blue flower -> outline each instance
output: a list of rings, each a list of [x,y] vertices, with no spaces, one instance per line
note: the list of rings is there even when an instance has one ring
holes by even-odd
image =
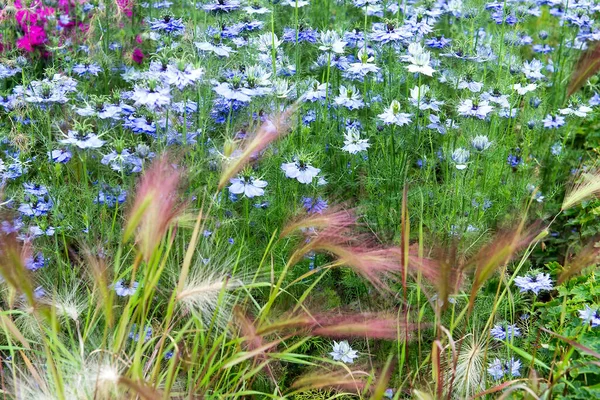
[[[310,214],[315,213],[320,214],[328,208],[328,203],[320,197],[315,199],[308,197],[303,197],[302,201],[303,203],[303,207],[305,208],[306,212]]]
[[[520,289],[520,292],[525,292],[530,291],[537,295],[540,291],[553,289],[553,284],[549,274],[544,273],[540,273],[534,277],[530,276],[516,277],[514,281],[515,285]]]
[[[114,287],[115,292],[118,296],[123,297],[132,296],[136,291],[139,285],[138,282],[134,282],[130,285],[132,286],[126,286],[123,282],[123,280],[120,280],[115,283],[113,289]]]
[[[129,338],[135,341],[135,342],[139,342],[140,336],[139,332],[137,332],[137,327],[135,323],[134,323],[129,334]],[[144,330],[145,332],[144,342],[148,341],[152,336],[152,330],[151,326],[146,326]]]
[[[97,197],[94,201],[94,203],[107,205],[105,206],[113,208],[117,204],[121,204],[125,202],[127,194],[126,190],[120,188],[120,186],[111,187],[104,184],[99,192]]]
[[[49,152],[48,155],[51,160],[56,163],[67,163],[72,157],[72,153],[69,151],[65,149],[57,149]]]
[[[579,311],[579,317],[584,325],[591,325],[591,327],[595,327],[600,326],[600,314],[597,307],[593,308],[586,304],[584,309]]]
[[[181,18],[177,19],[171,17],[167,15],[162,19],[154,19],[150,21],[150,29],[162,33],[171,34],[174,36],[178,36],[182,34],[185,30],[185,26]]]
[[[494,339],[503,341],[507,339],[512,340],[516,337],[521,336],[520,329],[515,326],[517,325],[503,324],[496,324],[490,331],[491,335]]]

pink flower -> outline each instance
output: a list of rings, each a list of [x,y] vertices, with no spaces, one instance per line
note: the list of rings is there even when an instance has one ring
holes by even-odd
[[[136,47],[133,52],[132,57],[133,61],[137,63],[137,64],[141,64],[145,56],[141,50],[142,49],[140,49]]]
[[[33,51],[33,46],[38,46],[43,44],[46,40],[46,34],[43,28],[36,26],[30,26],[28,32],[26,32],[24,36],[17,40],[17,47],[25,50],[29,52]]]

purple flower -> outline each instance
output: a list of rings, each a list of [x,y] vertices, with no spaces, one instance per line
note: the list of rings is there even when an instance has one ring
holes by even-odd
[[[512,340],[516,337],[521,336],[520,329],[515,326],[517,325],[503,324],[496,324],[490,331],[491,335],[494,339],[503,341],[507,339]]]
[[[593,308],[586,304],[584,309],[579,311],[579,317],[584,325],[591,325],[591,327],[595,327],[600,326],[600,314],[597,307]]]
[[[302,202],[305,209],[307,213],[311,214],[313,213],[322,214],[322,212],[328,208],[328,203],[320,197],[315,199],[308,197],[303,197]]]
[[[49,158],[54,162],[57,163],[67,163],[72,157],[72,153],[69,151],[65,149],[56,149],[48,153]]]
[[[553,284],[549,274],[541,273],[533,277],[531,276],[516,277],[514,281],[515,285],[520,289],[520,292],[525,292],[530,291],[537,295],[538,295],[540,291],[553,289]]]
[[[130,285],[132,286],[126,286],[123,282],[123,280],[120,280],[115,283],[113,288],[114,288],[116,294],[121,297],[124,297],[133,295],[136,291],[139,285],[138,282],[134,282]]]

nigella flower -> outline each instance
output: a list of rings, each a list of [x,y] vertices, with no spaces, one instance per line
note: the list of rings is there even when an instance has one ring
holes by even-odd
[[[194,44],[196,48],[200,51],[207,52],[211,52],[215,54],[220,57],[229,57],[230,54],[235,52],[231,47],[224,45],[214,45],[208,42],[195,42]]]
[[[302,99],[312,102],[314,102],[326,99],[327,91],[327,83],[320,84],[317,80],[313,79],[308,83],[308,88],[304,94]]]
[[[48,190],[45,186],[37,184],[29,183],[23,183],[23,185],[25,192],[33,195],[38,197],[43,196],[48,194]]]
[[[150,29],[161,33],[172,34],[173,36],[177,36],[181,35],[184,31],[185,27],[181,18],[179,19],[172,18],[172,17],[167,15],[162,19],[154,19],[150,21]]]
[[[129,338],[135,341],[136,342],[138,342],[140,338],[140,333],[139,335],[138,329],[135,323],[134,323],[129,334]],[[145,327],[144,331],[145,333],[144,342],[149,341],[152,336],[152,329],[149,325]]]
[[[29,217],[37,217],[47,215],[53,205],[52,200],[46,197],[41,197],[34,201],[23,203],[19,206],[18,211],[22,214]],[[30,201],[27,198],[26,201]]]
[[[301,25],[298,31],[292,28],[284,28],[282,39],[285,42],[296,43],[297,40],[298,43],[305,42],[313,44],[317,42],[317,31],[309,27]]]
[[[249,198],[251,198],[264,195],[264,187],[266,187],[268,183],[266,181],[255,178],[250,176],[248,177],[241,176],[230,180],[231,184],[228,188],[230,192],[237,195],[242,194]]]
[[[344,136],[344,145],[341,149],[348,152],[351,154],[356,154],[359,152],[366,151],[370,146],[367,139],[361,139],[359,130],[355,128],[349,128]]]
[[[510,377],[516,377],[520,376],[521,361],[513,358],[509,360],[504,362],[497,358],[495,358],[488,366],[487,371],[494,380],[501,380],[506,374]]]
[[[339,54],[344,54],[344,48],[347,43],[343,41],[339,34],[334,31],[329,30],[320,33],[320,43],[319,50],[326,52],[333,52]]]
[[[593,308],[586,304],[584,309],[578,311],[579,317],[584,325],[591,325],[592,328],[600,326],[600,314],[597,307]]]
[[[287,178],[297,179],[301,183],[306,184],[310,184],[315,177],[319,174],[321,170],[312,166],[307,163],[303,161],[298,160],[288,163],[282,163],[281,168],[285,174]]]
[[[491,146],[492,143],[487,136],[483,135],[478,135],[472,139],[471,143],[473,147],[476,150],[481,152],[487,149]]]
[[[315,199],[308,197],[303,197],[302,202],[303,202],[303,206],[307,213],[312,214],[320,214],[328,208],[328,203],[320,197]]]
[[[358,78],[363,78],[369,73],[376,73],[381,69],[371,62],[374,61],[374,57],[369,55],[362,47],[358,52],[357,57],[359,62],[351,63],[349,67],[346,72],[350,77],[355,76]]]
[[[573,115],[579,117],[586,117],[588,113],[593,111],[593,109],[592,108],[585,105],[580,105],[577,109],[570,107],[572,106],[562,109],[559,110],[560,114],[565,115]]]
[[[190,64],[185,65],[184,63],[180,62],[176,64],[169,64],[166,71],[164,75],[166,82],[170,85],[176,86],[179,90],[183,90],[187,86],[191,85],[198,81],[202,76],[205,71],[201,68],[195,68]]]
[[[339,94],[334,100],[337,105],[343,106],[351,110],[359,109],[365,106],[361,96],[359,91],[353,86],[349,86],[347,89],[345,86],[341,85]]]
[[[122,280],[118,280],[114,285],[113,287],[115,291],[115,292],[118,296],[123,297],[132,296],[136,291],[138,289],[139,283],[134,281],[129,285],[125,284]]]
[[[438,38],[432,38],[425,41],[425,44],[429,47],[438,49],[442,49],[449,45],[451,43],[452,39],[445,38],[442,34],[442,36]]]
[[[349,344],[345,339],[344,341],[338,342],[334,341],[333,347],[333,351],[329,353],[335,361],[341,361],[345,363],[353,363],[353,360],[358,357],[357,351],[352,349]]]
[[[556,142],[556,143],[552,145],[551,150],[551,154],[558,156],[562,153],[562,145],[560,142]]]
[[[378,118],[382,120],[384,124],[388,125],[393,124],[399,126],[406,125],[411,122],[411,114],[405,113],[400,112],[401,106],[397,100],[393,100],[390,105],[383,113],[378,115]]]
[[[522,336],[520,330],[516,325],[506,324],[496,324],[490,331],[491,336],[495,339],[503,341],[509,339],[507,340],[512,340],[516,337]]]
[[[522,71],[528,79],[532,80],[536,80],[543,79],[545,76],[541,72],[544,66],[539,60],[535,59],[530,62],[528,61],[524,61]]]
[[[204,11],[227,12],[234,11],[240,7],[240,2],[236,0],[218,0],[214,3],[211,3],[200,6]]]
[[[406,61],[411,63],[406,67],[409,72],[414,73],[420,73],[428,76],[432,76],[435,71],[430,65],[430,52],[426,51],[419,43],[411,43],[408,48],[408,55],[402,57],[402,61]]]
[[[38,252],[36,256],[31,256],[25,261],[25,265],[27,269],[31,271],[35,271],[45,266],[46,264],[46,260],[41,252]]]
[[[169,86],[158,86],[155,82],[151,81],[147,87],[139,86],[135,87],[130,99],[134,101],[134,106],[146,106],[149,110],[154,111],[169,104],[171,100],[170,90]]]
[[[223,82],[216,85],[213,89],[217,94],[227,100],[231,100],[246,103],[251,101],[251,96],[248,94],[246,89],[242,87],[235,87],[231,83]]]
[[[98,136],[92,133],[82,134],[76,131],[70,130],[67,135],[67,138],[59,141],[60,143],[65,144],[70,144],[75,146],[81,149],[94,149],[102,147],[104,143]]]
[[[537,295],[544,290],[553,290],[553,284],[549,274],[544,273],[540,273],[534,277],[530,276],[516,277],[514,281],[515,285],[520,289],[520,292],[525,292],[530,291]]]
[[[66,164],[73,156],[69,150],[63,149],[57,149],[48,152],[48,156],[53,162],[57,163]]]
[[[485,119],[488,114],[493,111],[493,107],[489,105],[489,102],[484,100],[476,102],[470,99],[464,99],[460,104],[457,110],[460,116],[471,116],[476,117],[480,119]]]
[[[537,85],[532,83],[526,85],[522,85],[519,83],[512,85],[512,89],[516,90],[519,95],[524,95],[529,92],[534,91],[537,87]]]
[[[544,125],[545,128],[554,129],[556,129],[562,127],[565,123],[565,119],[559,115],[553,116],[549,113],[543,121],[542,121]]]
[[[119,186],[111,187],[105,184],[103,184],[101,189],[98,194],[98,195],[94,201],[94,203],[107,205],[105,206],[110,207],[114,207],[118,204],[122,204],[126,201],[127,192]]]
[[[81,76],[85,76],[90,75],[97,76],[100,71],[101,73],[102,69],[98,64],[94,63],[86,63],[84,64],[78,64],[73,67],[72,71],[78,75]]]
[[[456,168],[459,170],[463,170],[467,168],[466,162],[467,164],[470,154],[470,152],[466,149],[462,148],[458,148],[452,153],[451,157],[452,161],[456,164]]]

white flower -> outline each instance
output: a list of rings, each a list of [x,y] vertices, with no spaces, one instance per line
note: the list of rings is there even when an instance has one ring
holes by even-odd
[[[230,180],[231,184],[228,188],[231,193],[236,194],[244,194],[246,197],[251,198],[264,195],[264,190],[263,188],[267,186],[267,182],[263,180],[257,179],[253,177],[240,177],[236,178],[233,178]]]
[[[400,113],[400,104],[397,100],[393,100],[390,105],[383,113],[377,116],[386,124],[394,124],[398,126],[402,126],[407,124],[411,122],[411,114],[407,113]]]
[[[362,139],[361,140],[359,130],[355,128],[351,128],[345,133],[344,138],[345,138],[344,143],[342,150],[349,152],[351,154],[355,154],[362,151],[365,151],[371,145],[368,143],[368,139]]]
[[[470,155],[469,151],[463,148],[458,148],[452,153],[451,157],[452,159],[455,163],[458,170],[463,170],[467,168],[466,164],[468,160]]]
[[[317,168],[313,167],[306,163],[299,161],[296,161],[288,163],[282,163],[281,168],[285,173],[287,178],[292,178],[296,179],[301,183],[306,184],[310,184],[314,178],[319,174],[321,170]]]
[[[305,93],[303,98],[308,101],[313,102],[324,99],[326,98],[327,88],[327,83],[320,84],[317,80],[313,80],[309,83],[309,87]]]
[[[230,47],[223,45],[216,46],[208,42],[195,42],[194,44],[199,51],[211,52],[221,57],[229,57],[230,54],[236,52]]]
[[[427,50],[426,52],[421,45],[417,43],[411,43],[408,48],[408,55],[402,57],[403,60],[411,63],[407,68],[409,72],[414,73],[420,73],[428,76],[432,76],[435,71],[430,65],[430,54]]]
[[[360,92],[353,86],[346,87],[342,85],[340,88],[340,92],[338,96],[334,100],[336,104],[346,107],[351,110],[358,109],[362,108],[365,105],[360,95]]]
[[[576,109],[569,107],[562,109],[559,110],[562,115],[574,115],[580,117],[586,117],[588,113],[592,111],[592,108],[589,107],[585,105],[581,105]]]
[[[537,85],[532,83],[527,85],[523,86],[519,83],[512,86],[514,90],[516,90],[519,95],[524,95],[529,92],[535,90],[537,87]]]
[[[410,89],[411,102],[415,101],[416,102],[423,101],[425,96],[430,90],[429,86],[425,85],[420,85],[422,86],[415,86],[414,88]]]
[[[343,41],[338,33],[334,31],[328,30],[328,31],[320,33],[320,40],[321,44],[318,49],[326,52],[331,51],[338,54],[344,54],[344,48],[348,43]]]
[[[486,118],[487,114],[493,111],[493,107],[489,105],[488,101],[483,100],[477,103],[470,99],[466,99],[461,102],[457,110],[460,116],[472,116],[477,118],[482,119]]]
[[[282,5],[287,5],[292,7],[296,7],[300,8],[310,4],[309,1],[303,0],[285,0],[280,3]]]
[[[352,349],[348,343],[346,340],[339,342],[334,341],[333,348],[333,352],[329,353],[335,361],[341,361],[345,363],[353,363],[354,358],[358,357],[357,351]]]
[[[487,149],[491,146],[492,143],[487,136],[483,135],[479,135],[475,137],[474,137],[471,142],[472,146],[478,151],[483,151]]]

